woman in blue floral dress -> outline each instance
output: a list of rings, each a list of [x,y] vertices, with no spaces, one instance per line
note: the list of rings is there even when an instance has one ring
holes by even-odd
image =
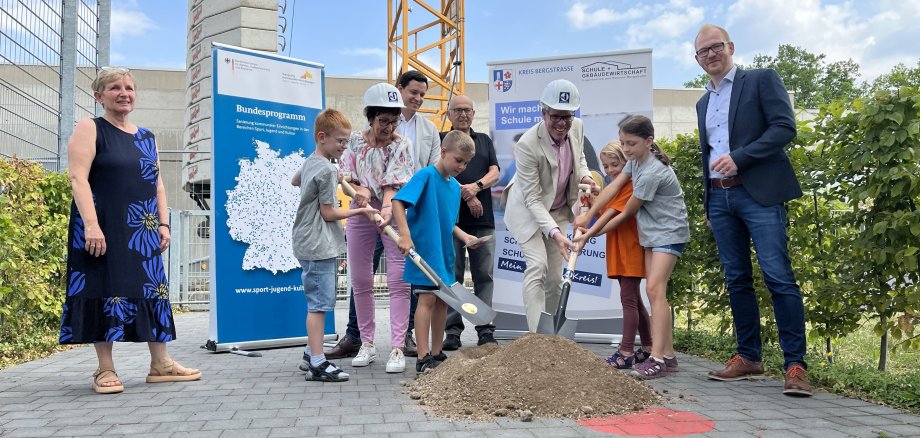
[[[95,98],[106,111],[102,117],[82,120],[76,125],[68,146],[69,174],[74,200],[71,210],[67,253],[67,295],[63,308],[60,342],[64,344],[94,343],[99,367],[93,375],[92,388],[98,393],[117,393],[125,389],[115,371],[112,354],[113,342],[147,342],[152,357],[147,382],[186,381],[200,379],[201,372],[183,367],[171,359],[165,344],[176,337],[161,252],[169,245],[170,237],[165,188],[159,173],[159,163],[154,134],[128,121],[128,115],[133,109],[136,95],[134,78],[126,68],[104,68],[92,84]]]

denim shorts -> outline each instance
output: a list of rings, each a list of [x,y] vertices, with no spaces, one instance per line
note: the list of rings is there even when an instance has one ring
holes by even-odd
[[[435,293],[433,292],[439,289],[439,286],[422,285],[418,285],[414,284],[410,286],[411,290],[415,295],[424,294]]]
[[[336,258],[331,258],[320,260],[299,260],[302,268],[302,279],[307,305],[307,312],[325,312],[334,310],[336,298]]]
[[[671,244],[652,247],[651,250],[653,252],[665,253],[674,255],[676,257],[680,257],[687,243],[680,243],[678,244]]]

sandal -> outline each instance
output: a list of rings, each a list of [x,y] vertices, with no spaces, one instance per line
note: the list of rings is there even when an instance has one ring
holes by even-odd
[[[637,365],[635,369],[630,374],[638,377],[642,379],[653,379],[667,376],[666,364],[663,361],[659,362],[659,360],[652,357],[644,362]]]
[[[625,356],[621,351],[617,350],[610,356],[605,359],[605,362],[615,368],[621,370],[632,369],[634,362],[636,358],[636,354]]]
[[[309,380],[327,382],[343,382],[349,380],[349,375],[332,363],[328,361],[324,361],[317,367],[310,366],[309,368],[310,372],[305,376],[305,380]]]
[[[201,378],[201,373],[198,369],[183,368],[180,370],[181,365],[171,360],[166,363],[151,363],[151,368],[155,373],[150,373],[146,378],[147,383],[179,382],[184,381],[193,381]]]
[[[117,374],[114,369],[105,369],[97,368],[93,375],[92,389],[99,394],[110,394],[119,393],[124,391],[124,387]],[[117,385],[105,385],[103,384],[117,382]]]
[[[647,351],[640,347],[638,350],[636,350],[634,354],[635,358],[635,363],[638,364],[645,362],[650,356],[651,358],[651,352]]]

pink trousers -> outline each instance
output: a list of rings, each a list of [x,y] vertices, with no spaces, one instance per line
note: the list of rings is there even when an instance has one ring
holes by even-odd
[[[387,282],[389,293],[390,310],[391,344],[393,348],[402,347],[405,342],[410,304],[410,293],[409,286],[403,279],[405,257],[399,250],[395,241],[390,238],[372,222],[362,215],[350,217],[346,221],[346,230],[348,265],[354,291],[355,308],[362,342],[373,342],[375,333],[375,306],[373,292],[373,282],[372,259],[378,233],[382,235],[382,240],[386,260]],[[382,201],[372,198],[368,205],[380,210]]]

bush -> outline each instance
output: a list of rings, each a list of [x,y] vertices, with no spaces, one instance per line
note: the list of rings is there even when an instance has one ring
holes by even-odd
[[[0,160],[0,340],[0,365],[4,356],[18,354],[12,344],[31,349],[40,344],[47,345],[48,331],[58,327],[65,286],[67,229],[71,196],[69,184],[64,174],[47,172],[39,164],[14,158]]]

